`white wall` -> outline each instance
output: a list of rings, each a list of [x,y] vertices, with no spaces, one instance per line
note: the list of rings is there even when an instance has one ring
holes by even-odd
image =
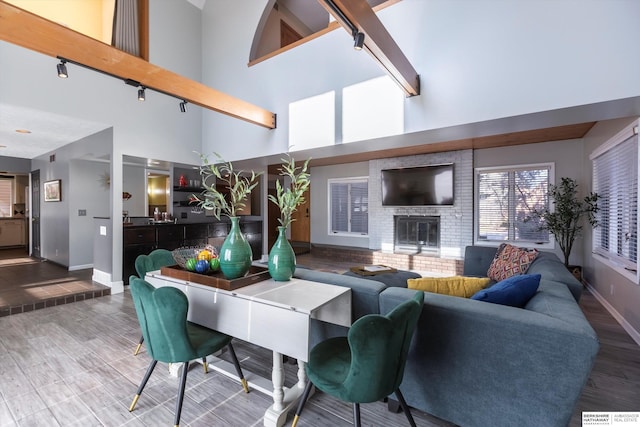
[[[422,95],[405,100],[405,133],[424,131],[636,96],[640,95],[640,80],[636,77],[640,64],[640,56],[632,54],[640,37],[640,28],[635,21],[640,14],[640,2],[623,0],[605,1],[562,0],[551,2],[532,0],[509,2],[498,0],[471,1],[453,0],[404,0],[378,13],[379,17],[420,75]],[[267,0],[208,0],[203,13],[203,79],[205,83],[277,113],[278,128],[270,131],[213,113],[205,113],[203,148],[205,152],[218,151],[227,159],[242,159],[287,151],[288,144],[288,106],[291,102],[332,91],[336,93],[336,124],[341,120],[341,92],[344,87],[382,75],[382,71],[365,52],[354,52],[349,34],[340,29],[251,67],[247,63],[255,29]],[[515,129],[538,127],[550,124],[513,121],[508,124]],[[374,149],[376,144],[352,143],[361,151]],[[342,140],[338,128],[336,141]]]
[[[640,285],[636,284],[603,263],[597,257],[592,254],[592,232],[588,231],[585,235],[584,243],[582,247],[584,274],[586,280],[592,288],[596,295],[622,325],[634,338],[640,344],[640,289]],[[588,159],[593,151],[638,118],[636,117],[630,118],[606,121],[596,124],[584,139],[583,174],[583,180],[589,183],[589,187],[591,190],[592,170],[592,162]]]

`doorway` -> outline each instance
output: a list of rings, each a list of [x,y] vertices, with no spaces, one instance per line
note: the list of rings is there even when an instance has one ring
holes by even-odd
[[[38,258],[41,258],[41,242],[40,219],[40,170],[31,171],[31,202],[30,206],[31,228],[31,256]]]
[[[170,202],[169,197],[171,189],[169,176],[163,172],[148,172],[147,175],[148,216],[153,217],[156,210],[161,213],[164,212],[170,212],[169,205]]]

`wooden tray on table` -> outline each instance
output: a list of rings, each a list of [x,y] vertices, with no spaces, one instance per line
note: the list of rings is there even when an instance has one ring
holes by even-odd
[[[186,270],[177,265],[162,267],[160,271],[162,275],[171,277],[187,281],[230,291],[246,286],[262,281],[267,280],[271,278],[267,268],[255,266],[251,266],[247,274],[242,277],[234,279],[226,279],[221,271],[207,273],[203,274]]]

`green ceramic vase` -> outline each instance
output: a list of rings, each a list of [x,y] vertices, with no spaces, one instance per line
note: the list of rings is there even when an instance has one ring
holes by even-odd
[[[295,271],[296,262],[295,253],[286,237],[286,227],[278,226],[278,237],[269,254],[268,263],[268,270],[272,278],[276,281],[287,281],[291,279]]]
[[[251,247],[243,235],[240,230],[238,217],[231,217],[231,228],[221,248],[219,256],[220,262],[220,268],[225,278],[230,280],[244,276],[250,269],[253,257]]]

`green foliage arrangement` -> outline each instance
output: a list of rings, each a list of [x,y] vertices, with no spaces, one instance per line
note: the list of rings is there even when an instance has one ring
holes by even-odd
[[[550,184],[548,194],[556,208],[552,212],[547,208],[533,212],[533,216],[542,220],[540,229],[547,230],[554,235],[564,255],[565,266],[569,267],[569,258],[575,239],[581,235],[584,226],[583,219],[587,220],[591,227],[598,227],[596,215],[598,208],[597,201],[599,196],[592,192],[582,199],[578,199],[578,185],[574,179],[562,176],[560,185]]]
[[[291,185],[285,188],[281,185],[280,181],[276,181],[276,196],[268,195],[269,200],[277,205],[280,210],[280,218],[278,218],[280,225],[286,228],[293,222],[292,214],[297,211],[297,207],[305,201],[304,196],[305,191],[309,188],[310,182],[310,175],[308,172],[308,166],[310,159],[307,159],[302,166],[296,166],[295,159],[290,155],[285,159],[281,159],[283,163],[280,169],[280,176],[287,177],[291,180]]]
[[[235,171],[233,165],[230,161],[225,161],[218,153],[214,153],[217,159],[216,163],[210,163],[207,156],[200,154],[202,161],[200,168],[200,174],[202,178],[202,184],[205,189],[200,195],[192,195],[192,200],[197,201],[199,206],[207,210],[212,210],[215,217],[219,220],[221,214],[230,217],[235,217],[240,210],[246,207],[245,201],[252,191],[258,184],[258,179],[262,172],[258,173],[251,171],[250,177],[243,171]],[[222,183],[224,187],[229,190],[229,196],[228,198],[216,188],[216,183]]]

